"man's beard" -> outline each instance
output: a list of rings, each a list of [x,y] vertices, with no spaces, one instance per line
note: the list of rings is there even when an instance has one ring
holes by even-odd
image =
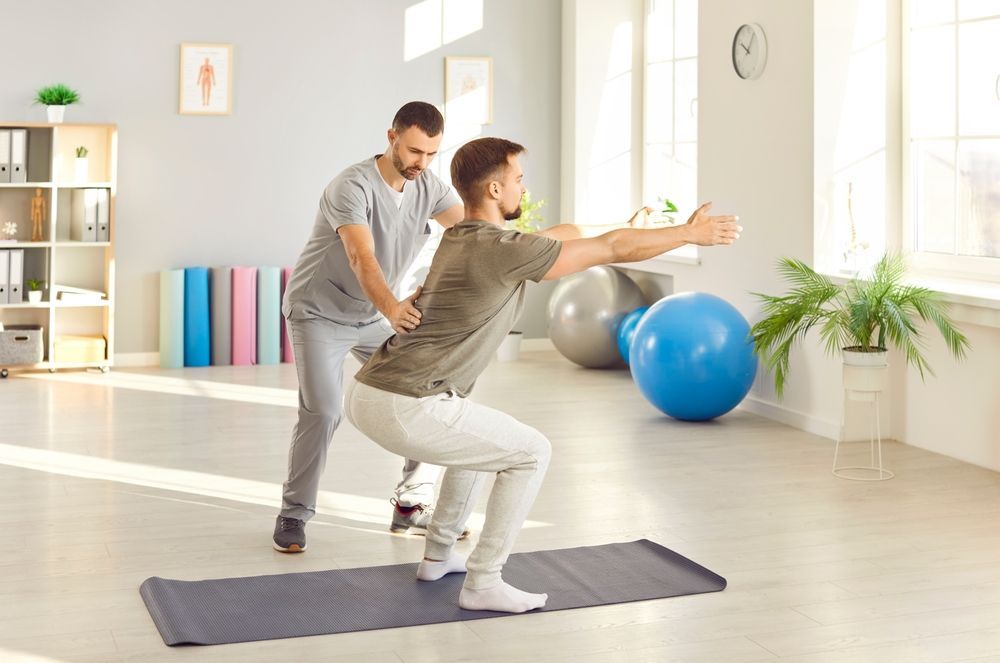
[[[401,176],[408,180],[414,180],[422,171],[417,168],[405,169],[407,168],[398,154],[398,148],[394,146],[391,152],[391,158],[393,166]]]
[[[506,221],[509,221],[517,219],[522,215],[522,209],[519,203],[513,211],[509,212],[505,212],[503,216]]]

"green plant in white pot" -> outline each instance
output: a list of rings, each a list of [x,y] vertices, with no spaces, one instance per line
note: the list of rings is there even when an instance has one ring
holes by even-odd
[[[526,191],[520,201],[521,214],[515,219],[508,222],[507,227],[523,233],[531,233],[539,230],[544,220],[539,211],[546,203],[545,199],[533,200],[530,193]],[[519,358],[520,345],[523,337],[523,332],[516,330],[511,330],[501,344],[497,351],[497,357],[499,361],[512,361]]]
[[[81,145],[75,149],[76,159],[75,157],[74,172],[75,180],[78,182],[83,182],[87,181],[89,173],[89,168],[88,155],[89,151],[86,147]]]
[[[41,302],[44,286],[44,281],[36,279],[26,279],[25,283],[28,293],[28,299],[29,303],[37,304]]]
[[[909,364],[917,369],[923,379],[925,372],[933,373],[924,356],[918,321],[928,321],[936,327],[954,358],[961,359],[970,347],[967,338],[958,330],[946,311],[947,305],[935,291],[904,283],[906,264],[901,256],[886,253],[874,267],[868,279],[855,278],[842,285],[836,284],[801,261],[783,257],[778,264],[779,271],[792,287],[786,295],[776,296],[753,293],[763,301],[764,317],[751,328],[756,353],[773,372],[776,395],[782,396],[788,373],[791,348],[814,327],[818,328],[825,351],[830,355],[842,354],[846,366],[869,366],[878,369],[887,366],[887,349],[891,346],[901,351]],[[867,378],[857,371],[861,383],[877,384],[882,378]],[[844,384],[849,390],[856,385]]]
[[[46,106],[48,121],[51,123],[59,123],[63,122],[65,107],[79,102],[80,98],[78,92],[61,83],[56,84],[44,87],[36,91],[35,102]]]

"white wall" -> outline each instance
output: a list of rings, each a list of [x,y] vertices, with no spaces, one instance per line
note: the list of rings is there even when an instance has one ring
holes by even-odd
[[[495,77],[494,124],[484,127],[485,134],[509,137],[529,147],[526,168],[532,193],[548,200],[547,219],[558,221],[560,10],[559,0],[484,0],[481,29],[442,45],[440,20],[407,34],[407,17],[431,16],[476,4],[478,0],[331,0],[289,3],[243,0],[156,2],[152,0],[42,0],[2,3],[7,65],[0,100],[0,120],[43,120],[44,108],[30,106],[34,90],[46,84],[62,81],[81,91],[82,103],[68,109],[68,121],[118,123],[120,132],[118,222],[117,346],[120,353],[151,352],[158,348],[158,270],[195,265],[293,265],[313,223],[321,190],[341,168],[385,149],[385,132],[397,107],[412,99],[443,102],[444,55],[493,56]],[[178,47],[184,40],[234,43],[234,114],[228,118],[177,115]],[[545,287],[530,292],[525,330],[529,336],[544,335]],[[405,61],[404,56],[426,42],[429,51]]]

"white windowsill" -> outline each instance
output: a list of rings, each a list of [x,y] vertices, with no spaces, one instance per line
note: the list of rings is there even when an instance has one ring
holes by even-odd
[[[634,270],[663,275],[672,276],[675,272],[675,266],[679,264],[697,266],[701,264],[700,256],[692,256],[664,254],[648,260],[634,263],[615,263],[613,266],[621,268]]]

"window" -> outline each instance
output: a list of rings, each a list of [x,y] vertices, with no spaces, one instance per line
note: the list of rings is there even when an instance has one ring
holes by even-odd
[[[647,0],[646,14],[643,125],[643,200],[651,205],[666,197],[674,202],[680,210],[676,217],[680,223],[697,207],[697,172],[698,0]],[[684,246],[668,255],[697,258],[697,247]]]
[[[1000,0],[909,0],[904,17],[904,109],[903,246],[912,253],[913,263],[924,270],[983,279],[1000,280],[1000,173],[1000,74],[996,51],[1000,38]]]

